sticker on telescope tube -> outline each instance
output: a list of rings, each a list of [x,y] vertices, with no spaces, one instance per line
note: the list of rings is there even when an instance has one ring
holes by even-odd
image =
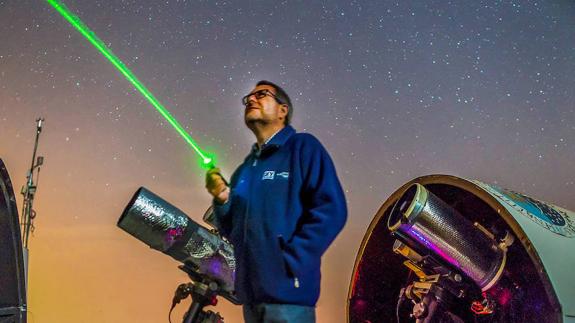
[[[565,212],[553,206],[521,194],[476,181],[473,181],[477,184],[512,207],[516,211],[530,219],[534,222],[554,233],[568,237],[575,237],[575,224],[573,219]]]

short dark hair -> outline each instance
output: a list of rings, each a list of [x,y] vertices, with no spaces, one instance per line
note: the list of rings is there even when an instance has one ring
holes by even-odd
[[[293,107],[290,98],[286,92],[281,87],[274,83],[266,80],[260,80],[255,86],[266,85],[273,87],[275,89],[275,93],[276,99],[280,104],[284,104],[288,106],[288,112],[285,120],[284,121],[284,125],[289,125],[291,121],[291,119],[293,112]]]

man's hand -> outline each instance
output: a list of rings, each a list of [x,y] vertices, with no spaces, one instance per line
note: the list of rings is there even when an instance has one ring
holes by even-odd
[[[220,168],[213,168],[208,170],[206,174],[206,188],[210,194],[214,197],[215,201],[221,204],[226,203],[229,197],[229,189],[227,185],[220,172]]]

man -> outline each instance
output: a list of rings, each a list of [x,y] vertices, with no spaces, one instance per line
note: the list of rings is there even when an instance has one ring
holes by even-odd
[[[293,110],[290,98],[281,87],[268,81],[260,81],[252,91],[243,98],[245,124],[254,134],[257,141],[243,163],[234,171],[229,187],[216,168],[207,172],[206,187],[214,199],[214,213],[219,231],[233,243],[237,266],[235,286],[237,295],[243,304],[244,320],[249,323],[274,323],[285,322],[302,323],[315,322],[315,306],[320,292],[320,264],[322,255],[343,227],[347,214],[345,198],[332,161],[325,149],[316,138],[309,134],[298,133],[289,125]]]

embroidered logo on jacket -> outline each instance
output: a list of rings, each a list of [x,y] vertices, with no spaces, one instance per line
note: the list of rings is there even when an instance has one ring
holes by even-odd
[[[262,180],[272,180],[274,179],[275,171],[264,171],[262,178]]]
[[[269,170],[263,172],[262,180],[273,180],[279,178],[288,179],[289,177],[289,172],[285,172],[287,171],[277,173],[274,171]]]
[[[289,178],[289,172],[280,172],[282,173],[278,173],[277,176],[283,177],[285,179]]]

